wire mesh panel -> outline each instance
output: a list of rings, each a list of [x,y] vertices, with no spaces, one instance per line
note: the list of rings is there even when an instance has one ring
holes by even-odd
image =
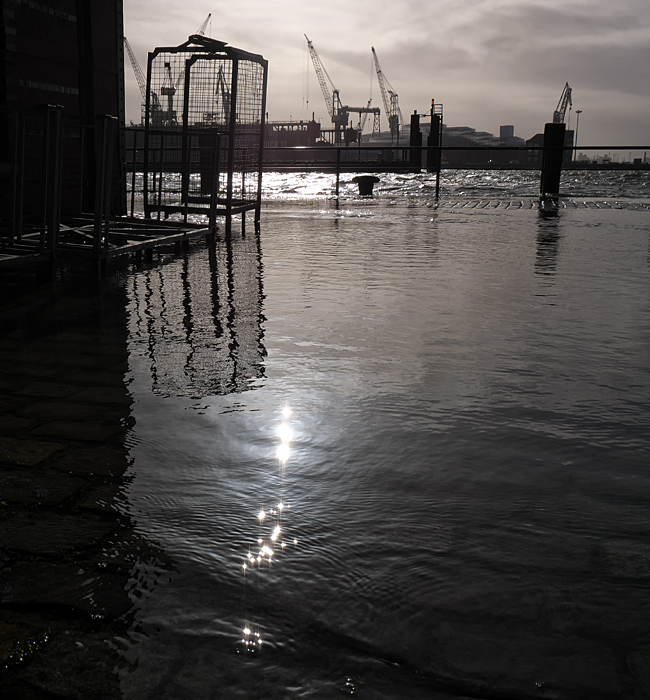
[[[188,215],[203,214],[213,219],[216,215],[230,215],[252,209],[259,215],[264,121],[267,74],[267,63],[262,57],[230,47],[221,42],[194,34],[186,43],[174,48],[158,48],[149,54],[145,127],[144,206],[146,215],[161,218],[177,212],[187,219]]]

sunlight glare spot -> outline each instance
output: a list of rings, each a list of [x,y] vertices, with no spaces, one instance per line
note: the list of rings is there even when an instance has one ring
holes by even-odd
[[[283,443],[287,443],[291,441],[293,437],[293,432],[291,428],[288,424],[282,423],[278,429],[278,433],[280,438]]]
[[[290,450],[288,444],[284,443],[277,447],[277,457],[281,463],[285,463],[288,459],[290,454]]]
[[[282,415],[284,418],[288,418],[292,413],[291,409],[287,406],[285,406],[282,410]]]
[[[259,512],[257,517],[258,517],[260,521],[263,521],[265,519],[266,515],[265,511],[262,508]]]

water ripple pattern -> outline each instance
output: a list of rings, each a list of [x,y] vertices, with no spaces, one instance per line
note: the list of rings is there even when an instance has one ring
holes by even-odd
[[[132,519],[176,562],[177,578],[147,597],[133,617],[139,640],[125,654],[138,668],[123,677],[124,698],[229,697],[269,698],[361,696],[375,698],[513,697],[578,699],[640,696],[647,691],[650,544],[650,222],[643,202],[601,183],[596,205],[538,206],[506,178],[500,195],[451,196],[433,207],[423,198],[328,199],[312,193],[301,200],[276,198],[264,208],[259,241],[252,232],[233,235],[231,258],[252,250],[253,271],[229,274],[227,251],[211,264],[204,249],[158,270],[135,271],[128,282],[131,305],[132,478],[128,494]]]

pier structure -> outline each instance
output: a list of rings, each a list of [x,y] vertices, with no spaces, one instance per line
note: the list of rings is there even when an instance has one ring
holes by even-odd
[[[145,217],[167,218],[178,214],[186,224],[190,214],[207,216],[213,229],[216,216],[225,216],[228,229],[232,215],[254,210],[256,223],[260,215],[268,63],[262,56],[234,48],[223,42],[196,34],[177,47],[160,47],[149,53],[144,131],[143,186],[143,206]]]
[[[0,169],[5,181],[0,222],[0,263],[3,268],[38,262],[47,271],[57,258],[76,258],[104,269],[111,258],[134,256],[137,263],[151,259],[153,249],[170,246],[179,254],[197,236],[213,242],[219,217],[225,220],[226,235],[230,235],[232,216],[241,215],[244,227],[246,212],[253,210],[256,224],[260,215],[267,63],[263,58],[195,34],[179,47],[156,49],[150,56],[147,90],[146,121],[142,128],[124,127],[123,91],[118,80],[102,99],[103,114],[91,114],[79,107],[82,88],[70,88],[62,104],[22,101],[0,113],[5,152]],[[123,41],[112,57],[123,71]],[[105,57],[102,44],[95,52]],[[118,33],[122,33],[121,21],[116,23]]]

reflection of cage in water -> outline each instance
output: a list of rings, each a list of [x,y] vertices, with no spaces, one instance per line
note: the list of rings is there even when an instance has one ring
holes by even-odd
[[[145,216],[168,216],[173,213],[187,214],[204,214],[210,216],[212,225],[216,215],[230,215],[254,209],[259,220],[267,75],[267,61],[260,56],[227,46],[224,42],[193,34],[184,44],[177,47],[157,48],[149,54],[145,111],[144,198]]]

